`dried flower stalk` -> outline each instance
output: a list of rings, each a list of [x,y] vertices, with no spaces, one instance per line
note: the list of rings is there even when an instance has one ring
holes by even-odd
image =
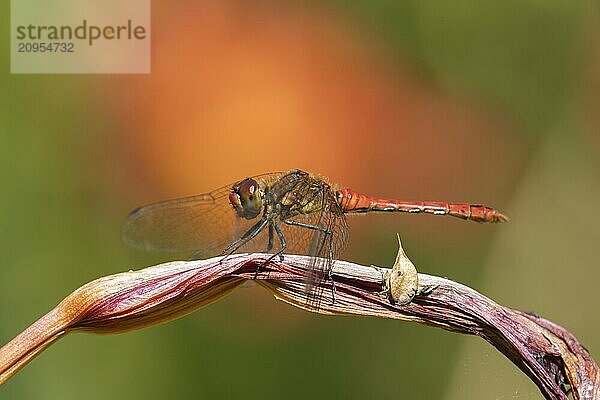
[[[219,299],[247,280],[256,278],[256,282],[269,290],[278,298],[298,307],[323,314],[372,316],[418,322],[451,331],[480,336],[502,352],[534,382],[546,399],[567,399],[569,390],[575,399],[600,399],[598,367],[585,348],[565,329],[538,316],[501,306],[470,288],[450,280],[418,273],[418,290],[414,293],[417,282],[416,271],[401,248],[393,270],[336,261],[332,273],[336,291],[329,280],[315,286],[307,296],[303,277],[311,264],[310,257],[286,254],[283,261],[276,260],[267,266],[261,266],[268,254],[242,254],[229,257],[186,262],[173,262],[101,278],[82,286],[62,301],[58,306],[0,349],[0,384],[4,383],[30,360],[67,332],[81,330],[97,333],[122,332],[160,323],[182,316]],[[320,303],[307,305],[307,297],[320,298]]]

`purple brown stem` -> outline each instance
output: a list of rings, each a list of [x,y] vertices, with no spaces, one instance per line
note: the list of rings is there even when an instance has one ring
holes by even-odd
[[[332,297],[331,282],[326,280],[313,286],[311,294],[306,293],[305,276],[313,261],[307,256],[285,255],[283,262],[276,259],[265,267],[262,262],[270,255],[262,254],[242,254],[232,256],[223,261],[219,258],[186,262],[175,262],[101,278],[83,286],[70,295],[54,309],[0,349],[0,385],[6,381],[28,362],[64,334],[74,330],[84,330],[97,333],[121,332],[156,324],[179,317],[217,300],[247,280],[255,278],[257,283],[271,291],[278,298],[298,307],[323,314],[372,316],[417,322],[455,332],[480,336],[506,356],[535,383],[546,399],[568,399],[569,392],[577,399],[600,399],[600,376],[597,365],[585,348],[565,329],[538,316],[502,306],[470,288],[450,280],[424,274],[418,276],[419,290],[411,303],[404,305],[394,304],[385,290],[387,269],[336,261],[332,273],[335,284],[335,302]],[[320,303],[307,305],[306,299],[316,297],[320,298]]]

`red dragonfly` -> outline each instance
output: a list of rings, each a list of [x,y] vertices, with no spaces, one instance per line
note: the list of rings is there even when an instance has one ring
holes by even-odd
[[[411,201],[403,201],[373,197],[348,189],[337,189],[320,177],[300,170],[293,170],[289,172],[270,173],[248,178],[205,194],[161,202],[141,207],[131,212],[123,226],[123,238],[128,243],[141,249],[192,253],[194,259],[220,255],[226,256],[238,252],[264,252],[272,254],[270,260],[284,252],[310,255],[321,261],[315,262],[314,275],[310,280],[323,279],[330,271],[331,263],[337,259],[347,244],[349,230],[345,215],[370,212],[393,212],[426,213],[437,215],[448,215],[467,220],[492,223],[508,221],[507,217],[493,208],[477,204]]]

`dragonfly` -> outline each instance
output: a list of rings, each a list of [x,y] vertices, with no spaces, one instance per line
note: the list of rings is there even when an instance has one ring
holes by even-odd
[[[507,217],[495,209],[479,204],[437,202],[429,201],[405,201],[374,197],[346,188],[339,188],[320,176],[297,169],[286,172],[269,173],[247,178],[204,194],[164,201],[140,207],[130,213],[123,225],[122,234],[126,243],[145,250],[192,253],[191,259],[198,259],[221,255],[227,257],[234,253],[246,253],[259,252],[271,254],[266,263],[285,253],[309,255],[314,260],[306,279],[308,289],[318,281],[331,278],[331,265],[341,254],[348,242],[349,230],[346,215],[366,213],[388,212],[424,213],[436,215],[445,215],[482,223],[495,223],[507,221]]]

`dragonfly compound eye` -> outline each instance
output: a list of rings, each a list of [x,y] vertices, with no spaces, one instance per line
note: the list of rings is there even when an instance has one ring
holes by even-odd
[[[250,178],[247,178],[234,186],[229,196],[229,200],[239,217],[247,219],[252,219],[258,216],[261,212],[263,208],[263,193],[256,181]]]

